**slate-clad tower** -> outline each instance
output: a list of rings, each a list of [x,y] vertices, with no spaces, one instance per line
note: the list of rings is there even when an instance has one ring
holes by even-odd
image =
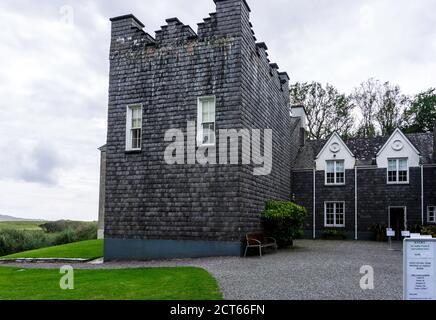
[[[261,230],[260,214],[267,199],[290,200],[291,150],[291,121],[289,109],[289,79],[286,73],[279,73],[277,64],[270,64],[265,44],[256,42],[249,19],[250,9],[245,0],[215,0],[216,12],[199,24],[197,33],[176,18],[166,20],[167,24],[158,31],[154,37],[143,31],[144,25],[132,15],[113,18],[110,57],[110,74],[105,196],[105,259],[146,259],[224,255],[240,255],[242,240],[246,233]],[[218,150],[220,144],[218,133],[220,129],[273,129],[272,146],[273,162],[271,174],[262,176],[253,175],[253,164],[205,164],[167,164],[164,158],[165,150],[169,143],[163,140],[168,129],[182,129],[187,137],[187,121],[199,123],[199,103],[205,97],[214,103],[214,122],[207,124],[216,135],[214,144]],[[249,152],[240,148],[240,156]],[[195,149],[198,145],[198,132],[193,133],[197,138]]]

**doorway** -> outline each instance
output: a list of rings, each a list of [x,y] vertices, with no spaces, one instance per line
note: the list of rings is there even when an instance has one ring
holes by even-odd
[[[392,228],[395,232],[395,237],[393,237],[393,240],[402,240],[401,232],[407,230],[407,208],[405,207],[389,207],[389,228]]]

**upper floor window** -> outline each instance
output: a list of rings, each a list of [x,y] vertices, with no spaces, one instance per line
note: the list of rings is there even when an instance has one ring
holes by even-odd
[[[430,223],[436,223],[436,206],[429,206],[427,209],[427,222]]]
[[[345,203],[343,202],[326,202],[325,205],[325,227],[345,227]]]
[[[126,137],[126,150],[128,151],[141,150],[142,140],[142,117],[143,109],[142,105],[131,105],[127,107],[127,114]]]
[[[403,158],[399,159],[388,159],[388,170],[387,168],[388,175],[387,179],[388,183],[408,183],[408,162],[407,158]]]
[[[326,172],[325,183],[328,185],[340,185],[345,184],[345,167],[344,160],[329,160],[327,161],[326,162]]]
[[[215,112],[216,100],[214,96],[209,97],[202,97],[198,99],[198,120],[197,137],[197,142],[198,146],[207,145],[215,145],[216,141],[215,126]]]

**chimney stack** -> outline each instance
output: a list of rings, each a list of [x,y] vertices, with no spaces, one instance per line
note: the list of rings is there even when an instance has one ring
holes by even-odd
[[[296,105],[291,106],[291,113],[293,118],[300,118],[300,130],[299,134],[300,144],[302,146],[304,146],[307,139],[308,133],[307,135],[308,130],[307,121],[307,114],[305,110],[304,105],[300,104]]]

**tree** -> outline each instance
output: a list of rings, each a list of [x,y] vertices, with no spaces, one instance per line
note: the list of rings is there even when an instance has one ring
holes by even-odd
[[[385,82],[383,85],[378,88],[377,95],[377,109],[375,117],[379,128],[382,135],[389,135],[393,133],[395,129],[400,127],[402,123],[404,109],[409,101],[408,97],[402,94],[399,86],[391,86],[389,82]]]
[[[351,131],[353,127],[354,120],[352,112],[354,107],[350,98],[344,94],[339,93],[335,87],[329,84],[324,87],[319,82],[305,83],[297,83],[291,86],[291,104],[303,104],[306,110],[310,138],[315,139],[325,139],[332,133],[336,131],[342,136],[347,137],[351,135]]]
[[[405,111],[404,116],[404,124],[403,128],[405,132],[409,133],[424,132],[432,131],[436,120],[436,89],[431,88],[426,91],[420,93],[414,97],[411,103],[409,108]]]
[[[362,119],[357,132],[358,137],[373,137],[379,134],[384,135],[390,135],[396,128],[401,126],[403,117],[403,112],[409,101],[408,97],[402,94],[399,86],[393,86],[388,82],[382,83],[378,80],[371,78],[356,88],[353,94],[353,100],[360,112]]]
[[[371,78],[367,81],[363,83],[357,88],[355,90],[352,96],[353,100],[361,114],[362,118],[357,132],[357,136],[366,138],[370,137],[374,137],[376,134],[376,130],[374,125],[374,121],[376,113],[377,105],[377,88],[379,84],[377,80]]]

